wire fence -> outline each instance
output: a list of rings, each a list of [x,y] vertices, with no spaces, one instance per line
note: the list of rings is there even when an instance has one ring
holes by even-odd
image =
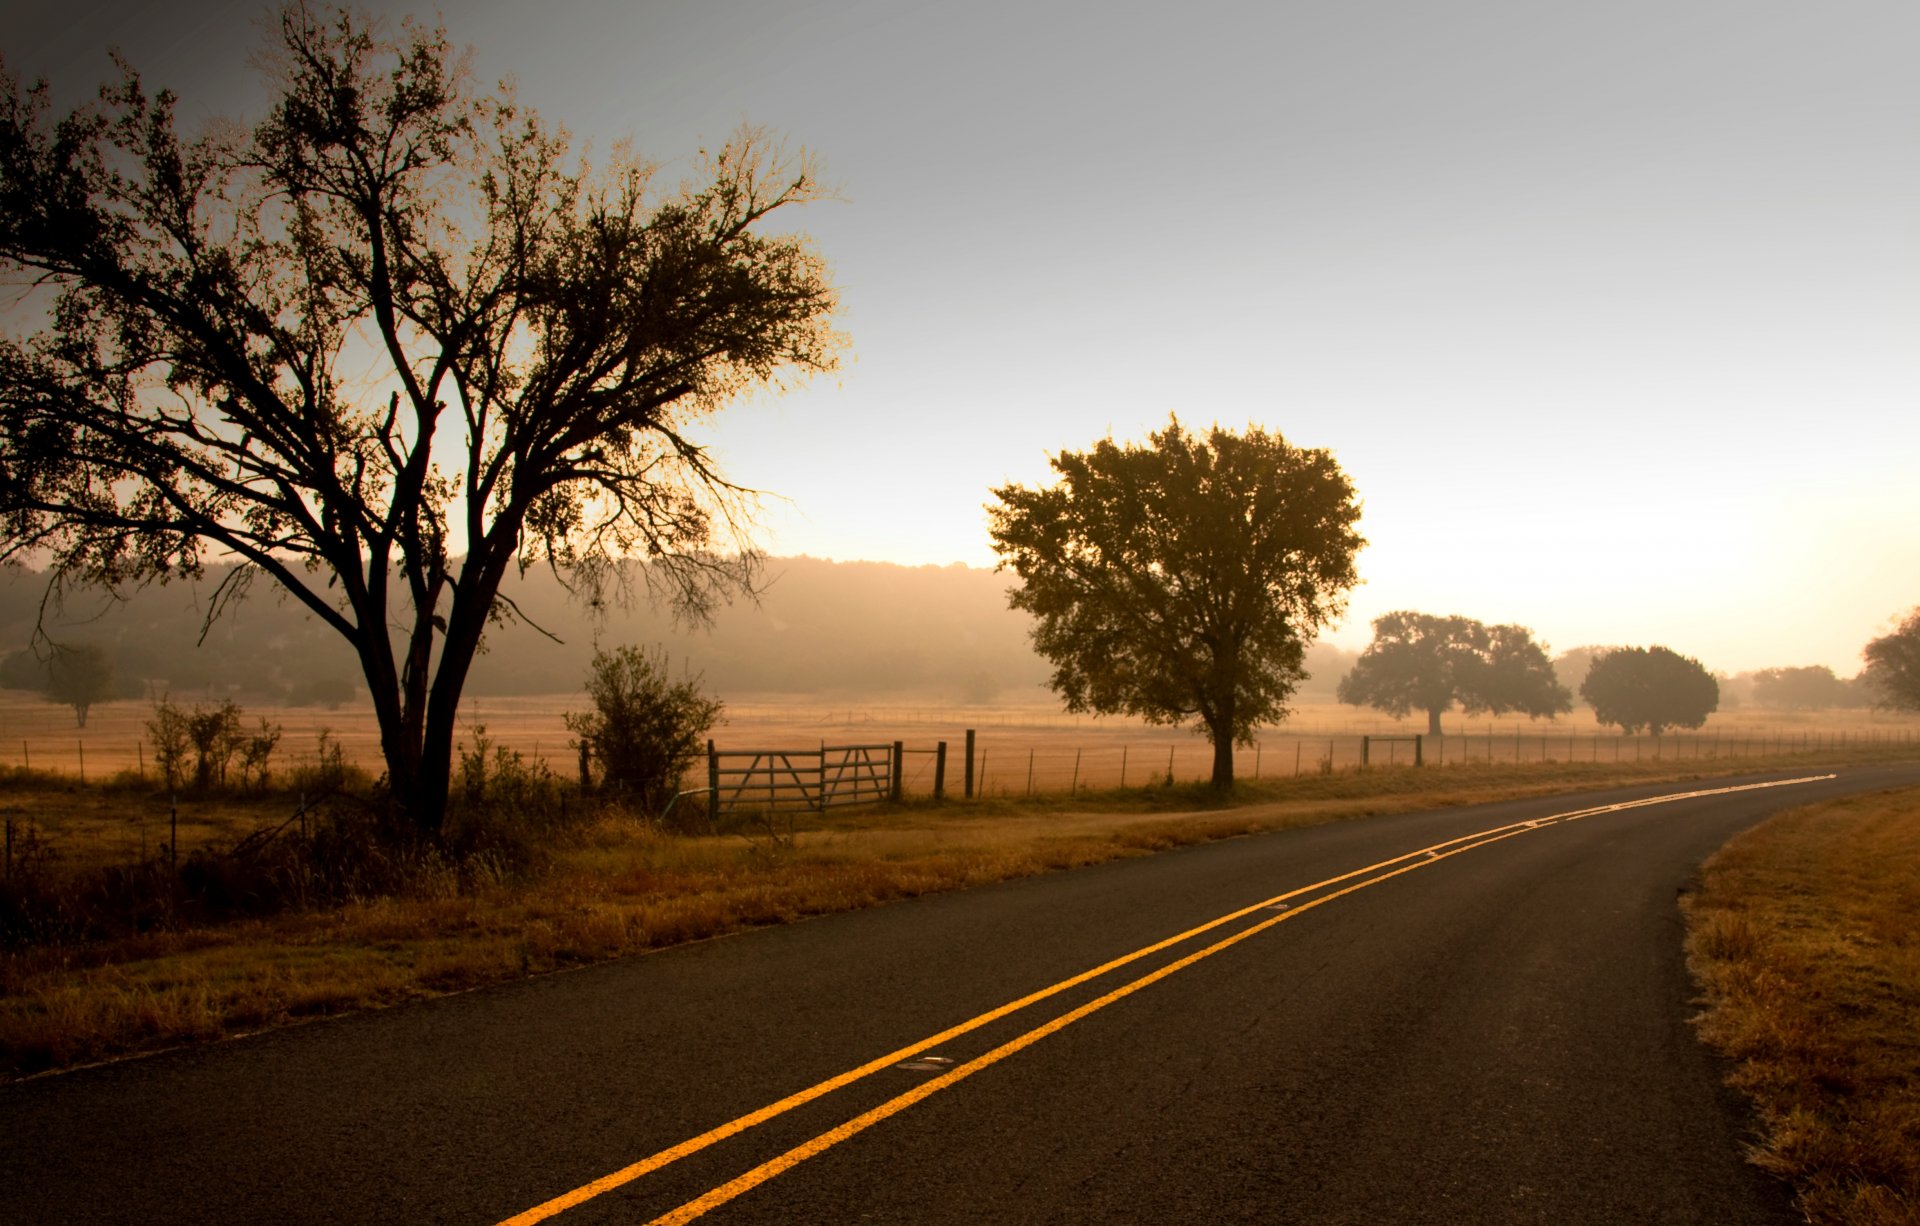
[[[900,741],[908,748],[901,765],[901,794],[921,798],[934,793],[937,742],[951,747],[944,792],[961,798],[967,776],[961,749],[966,729],[976,730],[972,780],[975,795],[1014,796],[1197,781],[1211,778],[1214,753],[1204,737],[1036,709],[877,708],[765,703],[732,705],[715,738],[723,751],[731,745],[770,744],[818,754],[821,742]],[[1493,724],[1420,739],[1424,765],[1738,759],[1870,745],[1920,745],[1920,719],[1877,716],[1769,725],[1732,722],[1657,737],[1534,723]],[[87,728],[61,728],[63,709],[44,704],[0,710],[0,763],[97,783],[119,775],[150,781],[158,775],[142,721],[151,711],[145,704],[125,703],[97,709]],[[1293,720],[1236,751],[1236,778],[1259,780],[1356,769],[1413,765],[1415,748],[1407,725],[1361,717]],[[489,740],[571,777],[578,757],[561,719],[568,706],[550,697],[544,700],[483,700],[464,707],[464,732],[485,728]],[[318,736],[324,732],[351,763],[378,775],[381,759],[376,729],[364,713],[297,710],[265,710],[284,732],[271,764],[276,773],[318,763]],[[688,772],[687,788],[706,785],[704,762]]]

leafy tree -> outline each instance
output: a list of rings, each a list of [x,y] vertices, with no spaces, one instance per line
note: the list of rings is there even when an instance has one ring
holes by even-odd
[[[29,647],[7,653],[0,661],[0,688],[23,690],[44,693],[48,680],[48,663]]]
[[[104,650],[93,644],[67,645],[55,645],[47,662],[46,696],[54,702],[71,707],[75,713],[77,725],[84,729],[90,707],[95,703],[111,700],[117,693],[112,668]]]
[[[1643,727],[1657,737],[1669,727],[1699,728],[1718,705],[1718,685],[1714,677],[1696,660],[1659,645],[1651,648],[1614,648],[1594,660],[1580,691],[1601,723],[1619,726],[1625,733],[1636,733]]]
[[[1761,669],[1753,675],[1753,701],[1762,706],[1796,709],[1821,709],[1853,705],[1856,697],[1854,688],[1848,681],[1838,678],[1828,666],[1798,667]]]
[[[1920,607],[1908,614],[1895,631],[1870,641],[1862,651],[1867,667],[1863,677],[1885,705],[1907,710],[1920,710]]]
[[[38,332],[0,340],[0,560],[51,557],[56,581],[126,585],[237,561],[208,604],[208,622],[260,575],[285,589],[352,645],[376,712],[391,795],[402,827],[437,836],[445,811],[458,702],[487,625],[515,614],[499,587],[509,569],[544,563],[580,582],[594,599],[619,556],[646,556],[645,582],[695,616],[752,579],[757,556],[742,534],[747,495],[717,470],[691,429],[738,394],[836,365],[835,295],[807,238],[764,228],[769,214],[822,195],[813,167],[749,130],[706,159],[687,185],[665,190],[649,165],[619,153],[591,169],[506,87],[479,93],[443,32],[406,24],[395,38],[350,13],[320,15],[297,2],[282,10],[268,63],[274,97],[256,129],[219,124],[190,139],[176,132],[174,95],[149,93],[132,67],[94,103],[53,120],[46,88],[0,76],[0,271],[41,293]]]
[[[602,784],[631,792],[647,812],[659,813],[677,790],[687,769],[704,754],[706,735],[722,715],[723,703],[704,694],[698,676],[671,682],[664,654],[649,654],[631,645],[610,651],[596,650],[585,689],[594,706],[590,712],[565,714],[565,725],[581,739],[600,766]]]
[[[1609,646],[1583,645],[1560,653],[1553,657],[1553,666],[1557,681],[1576,698],[1594,659],[1600,655],[1615,649]]]
[[[1009,485],[993,490],[989,529],[997,551],[1022,581],[1009,603],[1036,616],[1035,648],[1053,664],[1051,682],[1070,710],[1132,714],[1156,723],[1179,724],[1194,716],[1214,746],[1213,785],[1224,789],[1233,783],[1233,747],[1250,742],[1253,728],[1285,717],[1285,702],[1303,676],[1304,645],[1344,607],[1344,594],[1356,581],[1359,511],[1352,486],[1328,451],[1297,448],[1255,426],[1240,435],[1216,426],[1204,437],[1189,434],[1176,419],[1141,446],[1104,440],[1087,453],[1062,452],[1050,462],[1060,481],[1042,488]]]
[[[1385,614],[1373,621],[1375,639],[1341,682],[1336,693],[1341,702],[1374,707],[1399,717],[1418,710],[1428,715],[1428,735],[1441,735],[1441,716],[1457,702],[1469,713],[1522,711],[1531,717],[1550,716],[1571,710],[1572,694],[1558,682],[1551,661],[1527,628],[1515,625],[1489,626],[1470,618],[1402,611]]]

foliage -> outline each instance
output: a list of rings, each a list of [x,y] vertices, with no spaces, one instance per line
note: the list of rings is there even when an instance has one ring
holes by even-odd
[[[1718,685],[1714,677],[1696,660],[1661,646],[1646,648],[1614,648],[1595,659],[1581,688],[1581,696],[1593,709],[1599,723],[1615,725],[1627,733],[1636,733],[1643,727],[1656,737],[1669,727],[1699,728],[1718,705]]]
[[[1916,608],[1907,615],[1896,630],[1869,642],[1862,652],[1867,665],[1864,678],[1884,705],[1910,710],[1920,710],[1920,608]]]
[[[698,675],[671,682],[666,657],[625,644],[610,652],[596,649],[585,688],[594,709],[565,715],[566,726],[587,746],[592,760],[599,765],[602,786],[622,790],[635,796],[644,812],[659,814],[677,791],[688,768],[704,754],[706,735],[721,717],[723,703],[704,694]]]
[[[202,793],[226,787],[229,769],[236,755],[240,758],[240,782],[243,787],[264,788],[268,777],[271,757],[281,738],[281,728],[262,718],[256,730],[250,733],[243,728],[242,710],[231,698],[214,705],[196,704],[190,711],[177,706],[167,694],[153,701],[153,714],[145,726],[161,776],[170,789],[187,786],[189,754],[192,761],[191,786]],[[326,747],[326,732],[321,733],[323,754]]]
[[[1752,700],[1760,706],[1796,709],[1821,709],[1859,705],[1857,688],[1850,682],[1839,678],[1827,665],[1762,669],[1753,674]]]
[[[404,825],[434,835],[444,818],[459,698],[486,627],[515,613],[498,591],[507,571],[540,562],[572,577],[597,599],[619,556],[647,556],[646,580],[696,617],[752,578],[757,558],[744,537],[745,493],[722,477],[690,430],[740,393],[834,366],[840,339],[828,324],[835,302],[823,265],[804,236],[762,233],[770,213],[823,195],[812,166],[749,130],[703,161],[686,186],[663,190],[651,166],[618,152],[596,169],[572,157],[567,137],[518,104],[509,87],[479,93],[443,32],[406,24],[396,38],[352,13],[318,14],[296,1],[281,11],[266,64],[273,93],[263,122],[249,133],[229,123],[183,139],[171,93],[148,94],[132,67],[94,103],[54,120],[46,87],[0,78],[0,272],[34,289],[38,332],[0,341],[0,560],[51,557],[57,585],[198,576],[209,560],[238,560],[207,604],[208,621],[265,575],[352,645],[379,720],[390,788]]]
[[[113,671],[103,650],[94,644],[54,644],[48,663],[46,695],[52,701],[73,708],[78,727],[85,727],[89,709],[93,704],[111,699],[115,693]]]
[[[1398,610],[1374,619],[1374,640],[1336,691],[1341,702],[1374,707],[1399,717],[1418,710],[1428,715],[1428,735],[1441,735],[1441,717],[1457,700],[1466,712],[1501,714],[1518,711],[1533,717],[1557,715],[1572,709],[1572,695],[1559,681],[1543,647],[1533,641],[1530,629],[1515,625],[1487,626],[1474,619]]]
[[[1552,658],[1556,679],[1577,699],[1581,687],[1594,659],[1616,648],[1602,645],[1584,645],[1561,652]]]
[[[113,668],[105,651],[96,644],[53,643],[45,655],[31,648],[11,652],[0,660],[0,688],[28,690],[40,693],[51,701],[74,708],[77,726],[84,728],[91,705],[115,698],[117,691]]]
[[[1213,784],[1223,788],[1233,784],[1233,745],[1250,743],[1253,728],[1285,717],[1287,699],[1303,677],[1305,644],[1344,608],[1344,594],[1357,580],[1353,556],[1364,543],[1355,528],[1360,512],[1349,480],[1326,450],[1298,448],[1256,426],[1238,435],[1215,425],[1204,438],[1187,433],[1176,418],[1141,445],[1119,445],[1109,438],[1085,453],[1062,452],[1050,461],[1059,483],[1039,489],[1010,484],[993,491],[989,528],[997,551],[1022,580],[1009,602],[1035,616],[1034,645],[1053,665],[1051,684],[1072,711],[1133,714],[1151,722],[1177,724],[1195,716],[1214,746]]]

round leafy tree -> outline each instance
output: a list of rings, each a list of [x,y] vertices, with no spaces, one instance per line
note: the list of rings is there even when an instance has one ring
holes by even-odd
[[[1097,443],[1089,452],[1062,452],[1050,462],[1060,481],[1038,489],[1012,484],[995,490],[989,526],[996,549],[1023,581],[1009,603],[1036,616],[1035,648],[1054,665],[1051,682],[1070,710],[1131,714],[1155,723],[1179,724],[1195,717],[1215,748],[1211,782],[1222,789],[1233,783],[1233,745],[1250,743],[1252,728],[1284,718],[1286,700],[1303,677],[1304,645],[1344,607],[1344,594],[1357,580],[1353,557],[1364,542],[1354,528],[1360,513],[1351,484],[1328,451],[1298,448],[1256,426],[1237,434],[1215,425],[1204,437],[1188,433],[1176,418],[1142,444]]]
[[[1349,704],[1371,706],[1399,717],[1418,710],[1428,715],[1428,735],[1441,735],[1441,715],[1457,702],[1469,713],[1523,712],[1531,717],[1551,716],[1571,710],[1573,696],[1558,680],[1549,657],[1527,628],[1516,625],[1487,626],[1470,618],[1401,611],[1383,615],[1374,621],[1375,639],[1338,687],[1338,699]]]
[[[1660,646],[1648,648],[1616,648],[1595,659],[1581,687],[1581,696],[1593,709],[1599,722],[1620,727],[1625,733],[1635,733],[1644,728],[1657,737],[1668,728],[1699,728],[1718,706],[1719,688],[1715,678],[1696,660]]]

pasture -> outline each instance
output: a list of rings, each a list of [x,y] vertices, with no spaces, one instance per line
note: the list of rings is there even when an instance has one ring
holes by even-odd
[[[1208,778],[1212,748],[1189,729],[1150,726],[1132,719],[1068,715],[1041,694],[1032,703],[968,706],[748,694],[731,700],[713,738],[720,749],[809,749],[832,745],[903,742],[908,750],[905,791],[911,796],[931,793],[935,763],[929,751],[941,740],[949,745],[948,789],[959,793],[964,732],[976,729],[976,778],[981,795],[1014,796]],[[1700,730],[1630,738],[1599,726],[1584,708],[1554,720],[1447,715],[1446,736],[1424,746],[1428,762],[1590,762],[1738,758],[1835,745],[1920,741],[1920,716],[1867,709],[1800,711],[1746,707],[1715,713]],[[127,772],[150,779],[154,772],[146,726],[153,707],[143,700],[95,705],[85,728],[77,728],[70,710],[23,691],[0,691],[0,763],[99,781]],[[1255,745],[1238,751],[1237,774],[1251,780],[1347,769],[1361,764],[1362,737],[1409,737],[1425,729],[1423,716],[1397,720],[1368,709],[1314,702],[1300,705],[1288,721],[1258,733]],[[462,745],[471,746],[474,731],[567,777],[577,769],[563,715],[586,706],[582,694],[476,698],[464,703]],[[314,762],[322,730],[341,746],[350,762],[375,775],[380,769],[377,729],[369,707],[284,708],[244,707],[247,727],[264,718],[283,730],[273,763],[277,773]],[[1393,742],[1373,745],[1373,764],[1410,764],[1412,745]],[[174,702],[191,707],[195,697],[175,695]]]

